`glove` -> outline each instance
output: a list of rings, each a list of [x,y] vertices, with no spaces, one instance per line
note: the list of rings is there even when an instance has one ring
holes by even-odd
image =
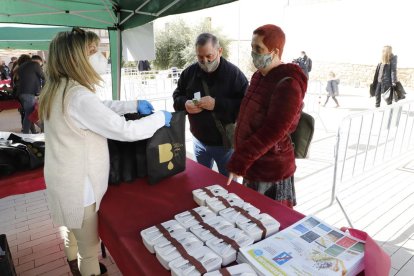
[[[154,109],[152,105],[152,104],[145,100],[138,100],[138,110],[137,110],[139,114],[143,115],[147,115],[151,114]]]
[[[169,112],[167,111],[161,111],[164,113],[165,121],[165,126],[170,127],[170,123],[172,116],[173,115]]]

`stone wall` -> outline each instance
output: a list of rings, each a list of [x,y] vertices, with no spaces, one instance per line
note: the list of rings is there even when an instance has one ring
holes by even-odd
[[[321,62],[313,61],[312,71],[310,74],[310,80],[319,80],[324,82],[327,80],[328,72],[333,71],[340,79],[342,84],[350,85],[357,88],[360,87],[368,87],[371,82],[372,84],[373,78],[375,73],[376,65],[363,65],[357,64],[335,63]],[[404,87],[410,88],[414,88],[414,68],[398,68],[397,72],[399,81],[400,80]]]

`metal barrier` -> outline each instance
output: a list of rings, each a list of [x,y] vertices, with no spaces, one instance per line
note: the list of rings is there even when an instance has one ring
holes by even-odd
[[[344,214],[350,226],[353,226],[343,204],[342,204],[338,190],[339,185],[356,178],[373,169],[378,168],[402,155],[414,150],[414,135],[413,131],[414,127],[414,101],[402,101],[391,106],[349,115],[343,119],[338,129],[334,155],[335,159],[331,200],[330,204],[324,209],[333,205],[336,201]]]
[[[120,99],[123,100],[149,99],[162,97],[167,95],[170,96],[176,87],[179,77],[182,71],[181,69],[158,71],[139,71],[135,68],[123,68],[121,74],[121,90]],[[97,93],[101,99],[112,100],[111,75],[109,74],[102,75],[104,82],[102,86],[97,88]]]
[[[322,103],[322,97],[326,95],[326,93],[324,89],[323,88],[322,82],[318,80],[313,80],[315,81],[309,81],[308,83],[308,87],[303,103],[304,101],[304,106],[303,111],[304,111],[309,114],[310,114],[318,119],[326,132],[328,132],[327,128],[323,121],[322,117],[320,115],[320,111]]]

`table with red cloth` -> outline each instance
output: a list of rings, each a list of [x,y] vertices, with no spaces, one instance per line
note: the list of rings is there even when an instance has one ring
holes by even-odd
[[[14,99],[11,99],[7,100],[0,100],[0,112],[4,110],[15,109],[19,108],[20,107],[20,103],[16,100]],[[5,80],[0,80],[0,88],[1,88],[5,85],[10,85],[11,80],[9,79]],[[6,89],[10,89],[12,88],[8,88]]]
[[[16,109],[20,108],[20,104],[17,100],[11,99],[13,100],[0,100],[0,112],[4,110]]]
[[[0,176],[0,199],[8,196],[27,193],[36,191],[41,190],[46,188],[44,179],[43,174],[43,166],[33,170],[22,171],[16,172],[8,176]]]
[[[119,186],[110,186],[101,203],[99,214],[99,232],[101,238],[120,270],[125,275],[170,275],[169,271],[165,270],[153,254],[146,250],[139,231],[174,218],[174,215],[199,206],[193,201],[192,191],[199,188],[216,184],[225,185],[227,178],[211,170],[188,159],[186,171],[151,186],[143,179],[137,180],[131,183],[124,183]],[[278,220],[281,224],[281,229],[286,228],[304,217],[304,215],[286,207],[256,192],[237,183],[234,182],[230,185],[225,187],[228,191],[236,194],[246,201],[259,208],[262,212],[267,213]]]

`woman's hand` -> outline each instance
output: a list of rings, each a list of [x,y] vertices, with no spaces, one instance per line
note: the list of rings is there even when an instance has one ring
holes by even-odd
[[[236,173],[230,172],[229,173],[229,179],[228,177],[227,185],[230,185],[231,181],[234,180],[235,180],[239,177],[241,176],[234,174]]]

